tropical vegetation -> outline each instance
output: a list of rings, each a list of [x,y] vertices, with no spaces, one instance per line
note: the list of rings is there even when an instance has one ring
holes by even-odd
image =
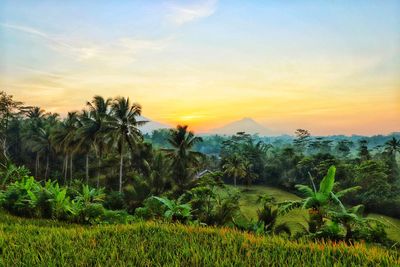
[[[303,257],[311,263],[315,263],[321,253],[329,253],[325,265],[340,257],[345,265],[349,262],[388,263],[397,263],[394,251],[400,245],[387,234],[388,224],[378,219],[365,216],[372,212],[382,213],[400,219],[400,176],[399,163],[400,143],[398,135],[374,137],[314,137],[308,130],[298,129],[294,138],[283,137],[277,138],[261,137],[240,132],[231,136],[196,136],[187,125],[179,125],[174,129],[163,129],[144,134],[140,128],[148,121],[141,116],[141,106],[125,97],[105,98],[98,96],[87,102],[83,110],[68,112],[65,117],[45,111],[39,107],[27,106],[1,91],[0,96],[0,207],[6,218],[17,220],[14,216],[24,217],[29,221],[53,220],[62,225],[73,225],[95,244],[100,243],[110,250],[114,238],[125,241],[131,238],[139,242],[155,242],[147,247],[151,252],[139,252],[128,257],[128,250],[117,256],[117,266],[124,257],[134,262],[142,257],[170,257],[173,262],[188,263],[205,263],[200,257],[207,256],[222,264],[227,264],[218,250],[226,248],[232,253],[241,252],[229,261],[244,264],[282,259],[285,255],[291,255],[287,262],[296,263]],[[267,194],[259,194],[257,207],[253,206],[256,217],[250,217],[243,211],[242,200],[251,189],[251,185],[273,186],[298,195],[296,199],[278,200]],[[7,255],[3,260],[5,265],[15,256],[7,242],[28,242],[35,251],[37,245],[35,240],[12,234],[3,228],[5,239],[1,239]],[[168,240],[168,246],[183,247],[182,254],[157,254],[156,248],[172,231],[177,231],[184,240],[179,246],[175,237]],[[279,218],[297,209],[306,215],[306,223],[297,232]],[[65,235],[65,242],[72,242],[74,230],[63,229],[43,230],[34,226],[32,230],[43,234],[43,242],[52,236]],[[216,250],[212,252],[202,249],[188,257],[188,236],[192,232],[196,248],[213,243],[203,240],[206,235],[212,236]],[[85,248],[89,256],[79,264],[104,264],[105,254],[95,262],[89,258],[97,254]],[[38,260],[27,252],[27,259],[17,257],[21,264],[37,264]],[[68,247],[60,262],[71,264],[66,257],[79,247]],[[99,225],[118,224],[101,228],[82,228],[78,225]],[[42,255],[51,262],[52,253]],[[117,228],[119,236],[109,236]],[[369,256],[369,245],[376,255]],[[374,246],[386,247],[387,251],[375,248]],[[243,257],[254,251],[254,257]],[[289,242],[284,250],[285,239]],[[273,253],[269,256],[262,253]]]

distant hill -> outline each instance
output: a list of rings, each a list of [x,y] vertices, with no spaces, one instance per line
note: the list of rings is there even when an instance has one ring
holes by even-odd
[[[142,116],[138,117],[138,119],[139,120],[149,121],[144,125],[139,127],[143,134],[150,133],[155,130],[160,129],[167,129],[171,128],[171,126],[166,124],[161,123]]]
[[[213,129],[208,132],[208,133],[213,134],[230,135],[234,134],[238,132],[245,132],[250,134],[269,135],[273,134],[273,131],[272,131],[254,120],[251,118],[243,118],[243,119],[236,121],[230,123],[222,127]]]

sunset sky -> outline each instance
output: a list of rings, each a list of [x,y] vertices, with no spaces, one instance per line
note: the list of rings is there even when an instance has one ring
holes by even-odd
[[[68,110],[82,110],[86,101],[98,94],[106,97],[127,96],[143,105],[143,115],[156,121],[169,124],[187,123],[196,131],[202,132],[248,116],[278,133],[292,133],[297,128],[309,129],[313,134],[373,134],[400,131],[400,1],[231,1],[127,1],[122,0],[110,1],[8,1],[0,0],[0,89],[31,105],[37,105],[49,111],[65,114]]]

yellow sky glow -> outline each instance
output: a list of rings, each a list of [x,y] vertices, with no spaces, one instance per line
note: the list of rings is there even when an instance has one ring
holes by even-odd
[[[400,18],[396,10],[400,5],[389,3],[379,6],[368,3],[347,3],[341,13],[342,4],[315,4],[315,16],[310,17],[307,5],[277,1],[269,4],[257,0],[246,4],[209,0],[205,1],[162,2],[141,5],[122,1],[106,7],[91,3],[79,8],[72,3],[33,5],[37,12],[29,12],[29,2],[22,6],[11,0],[4,7],[4,20],[0,20],[0,88],[27,104],[40,106],[48,111],[64,114],[69,111],[80,111],[95,94],[107,97],[125,96],[143,105],[143,115],[153,120],[171,125],[188,124],[197,132],[205,132],[248,116],[276,133],[292,133],[298,128],[308,129],[314,134],[385,134],[400,130],[400,37],[398,29]],[[71,20],[70,11],[86,14],[78,20]],[[107,13],[110,7],[122,16],[110,18]]]

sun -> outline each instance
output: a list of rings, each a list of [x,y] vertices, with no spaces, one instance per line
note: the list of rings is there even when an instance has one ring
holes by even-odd
[[[178,119],[181,121],[189,122],[191,121],[195,121],[201,118],[203,118],[203,116],[199,115],[183,115],[184,116],[180,116]]]

